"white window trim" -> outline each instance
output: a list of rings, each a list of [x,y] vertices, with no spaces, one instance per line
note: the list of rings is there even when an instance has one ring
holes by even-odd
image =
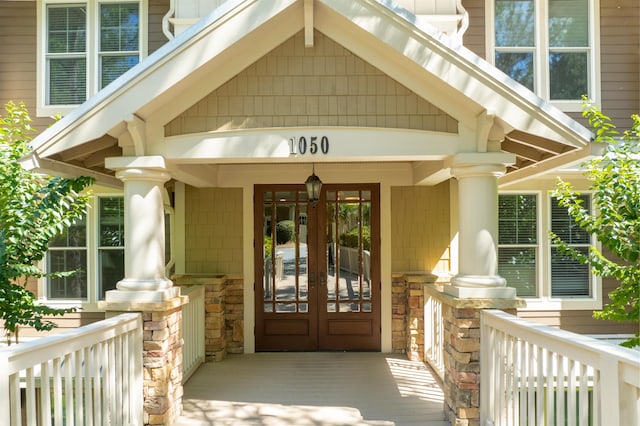
[[[36,117],[51,117],[57,114],[66,115],[79,105],[46,105],[47,76],[46,55],[46,41],[47,37],[46,24],[46,7],[51,4],[64,5],[87,5],[87,14],[90,18],[87,24],[87,99],[96,94],[98,90],[100,80],[98,63],[99,57],[99,40],[96,36],[98,24],[98,4],[103,3],[116,3],[139,2],[139,18],[140,32],[139,36],[140,52],[140,61],[147,57],[148,53],[148,0],[37,0],[37,57],[36,61],[37,77],[37,98]]]
[[[91,195],[87,209],[86,221],[87,233],[86,245],[87,255],[87,299],[51,299],[47,298],[46,278],[38,279],[38,288],[39,302],[57,308],[74,308],[81,309],[81,312],[103,312],[104,308],[99,308],[98,289],[100,277],[99,260],[100,248],[98,244],[100,240],[99,219],[100,212],[99,205],[101,198],[124,197],[123,192],[95,192]],[[175,210],[170,204],[168,195],[165,189],[165,196],[164,211],[170,216],[169,229],[171,236],[170,259],[166,259],[165,273],[175,264]],[[47,266],[45,256],[40,266],[45,270]]]
[[[534,0],[536,4],[535,25],[535,37],[536,47],[534,47],[534,93],[546,100],[564,112],[583,112],[582,100],[569,101],[565,100],[550,100],[549,87],[549,74],[548,55],[549,49],[547,17],[548,6],[540,11],[538,5],[544,2],[546,4],[547,0]],[[600,0],[588,0],[589,14],[589,43],[591,47],[588,57],[588,72],[589,96],[594,105],[600,105],[601,97],[600,50]],[[485,38],[486,58],[488,62],[495,66],[495,0],[485,0],[485,25],[486,31]],[[541,51],[545,52],[544,60],[540,60],[542,56]],[[540,31],[541,27],[545,31]]]
[[[536,285],[538,297],[524,297],[526,308],[518,308],[522,311],[549,311],[572,310],[601,310],[603,305],[602,296],[602,278],[590,273],[591,297],[560,298],[551,296],[551,242],[547,230],[551,229],[551,191],[513,190],[500,190],[499,195],[537,195],[536,213],[537,217],[537,232],[538,242],[537,246]],[[594,210],[593,194],[589,191],[581,191],[581,193],[591,195],[591,209]],[[601,247],[592,234],[590,243],[599,248]]]

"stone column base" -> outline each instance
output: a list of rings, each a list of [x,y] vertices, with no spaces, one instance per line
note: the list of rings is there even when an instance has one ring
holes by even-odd
[[[442,318],[444,325],[444,382],[445,414],[451,425],[460,426],[478,426],[480,421],[480,314],[483,309],[499,309],[515,315],[517,309],[526,305],[523,299],[487,299],[457,298],[433,286],[427,286],[430,296],[438,299],[442,304]]]
[[[172,426],[182,411],[182,397],[183,393],[182,380],[182,306],[188,302],[188,296],[179,296],[169,300],[158,302],[101,302],[100,306],[105,309],[107,317],[115,316],[122,312],[141,312],[143,320],[143,381],[144,403],[144,425]]]

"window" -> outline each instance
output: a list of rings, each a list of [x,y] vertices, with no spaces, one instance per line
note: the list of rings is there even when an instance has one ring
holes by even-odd
[[[117,282],[124,278],[125,223],[124,214],[124,198],[120,195],[104,195],[91,198],[87,216],[71,226],[50,242],[45,261],[45,270],[49,273],[56,272],[79,271],[71,275],[45,279],[44,288],[40,293],[48,300],[57,303],[81,303],[92,305],[104,299],[107,291],[115,289]],[[165,205],[165,255],[167,276],[171,273],[174,263],[172,245],[174,226],[174,211],[171,206]]]
[[[592,100],[597,97],[597,74],[596,69],[598,57],[595,51],[595,39],[594,34],[597,7],[596,0],[488,0],[493,9],[491,26],[494,37],[488,37],[490,55],[496,67],[543,98],[551,101],[567,111],[579,111],[581,106],[581,95],[588,95]]]
[[[39,78],[38,103],[38,115],[52,115],[59,112],[67,112],[110,83],[129,69],[136,65],[146,53],[144,36],[146,27],[145,16],[146,3],[108,0],[92,1],[65,2],[60,0],[43,0],[39,16],[41,29],[38,71]]]
[[[547,230],[552,230],[571,246],[586,254],[590,245],[595,243],[593,237],[580,228],[576,222],[569,216],[566,208],[559,206],[558,201],[550,195],[546,198],[537,193],[501,193],[498,198],[499,214],[498,243],[498,274],[507,280],[507,285],[516,289],[517,296],[527,298],[527,306],[532,310],[559,309],[601,309],[601,292],[598,288],[598,278],[591,274],[588,265],[583,265],[558,251],[547,236]],[[591,212],[591,196],[584,193],[581,197],[584,206]]]
[[[558,251],[552,244],[550,257],[551,261],[551,297],[587,297],[591,296],[590,273],[588,265],[582,264]],[[567,209],[559,205],[557,199],[551,198],[551,230],[570,246],[586,255],[591,243],[591,236],[582,229],[578,225],[569,215]],[[590,211],[590,195],[581,195],[582,205]]]
[[[59,273],[73,271],[77,271],[73,275],[51,278],[47,290],[47,298],[52,299],[87,299],[87,230],[85,218],[83,218],[65,230],[63,234],[58,236],[50,242],[46,260],[47,267],[46,273]]]
[[[523,195],[499,195],[499,235],[498,258],[498,274],[506,279],[509,286],[516,288],[518,297],[538,297],[536,271],[538,263],[537,226],[537,195]]]
[[[99,198],[99,243],[98,247],[99,291],[98,296],[100,300],[104,300],[106,291],[115,289],[117,282],[121,280],[124,276],[124,201],[122,197]]]

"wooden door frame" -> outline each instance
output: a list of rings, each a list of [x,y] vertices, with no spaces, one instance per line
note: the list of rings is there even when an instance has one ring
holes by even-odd
[[[308,288],[309,300],[309,313],[285,314],[291,322],[291,328],[304,327],[304,321],[308,321],[309,327],[308,339],[298,339],[299,343],[293,344],[289,335],[267,335],[267,327],[269,327],[270,315],[264,312],[263,282],[264,276],[264,257],[262,240],[264,221],[264,212],[263,193],[270,191],[305,191],[303,184],[254,184],[254,279],[255,347],[256,351],[298,350],[366,350],[377,351],[381,350],[381,316],[382,298],[380,254],[381,250],[380,239],[380,185],[369,183],[353,183],[349,184],[327,184],[323,186],[322,197],[317,207],[307,207],[307,221],[311,220],[311,209],[315,209],[316,223],[326,223],[326,210],[322,207],[326,206],[326,191],[355,190],[371,192],[371,263],[371,303],[373,308],[370,317],[370,325],[373,336],[368,343],[357,343],[358,337],[348,339],[356,343],[352,348],[336,344],[320,347],[320,327],[328,327],[328,324],[320,324],[320,318],[340,317],[339,312],[335,315],[321,314],[320,309],[326,310],[326,293],[321,297],[320,292],[328,289],[321,289],[317,283],[314,290],[315,300],[312,304],[311,283]],[[316,262],[321,262],[323,257],[319,255],[312,259],[309,253],[320,250],[320,235],[319,226],[315,227],[315,232],[310,232],[311,226],[307,226],[307,258],[310,263],[308,272],[317,270]],[[352,320],[343,316],[341,320],[345,326]],[[328,329],[323,331],[328,333]]]

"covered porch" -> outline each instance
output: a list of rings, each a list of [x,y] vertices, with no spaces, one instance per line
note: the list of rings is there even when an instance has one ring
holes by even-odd
[[[417,425],[438,426],[450,424],[445,420],[443,391],[436,375],[422,362],[409,360],[404,356],[398,354],[339,352],[290,352],[286,353],[261,353],[230,356],[221,363],[204,363],[184,385],[183,410],[175,425],[261,425],[265,424],[284,425]]]

